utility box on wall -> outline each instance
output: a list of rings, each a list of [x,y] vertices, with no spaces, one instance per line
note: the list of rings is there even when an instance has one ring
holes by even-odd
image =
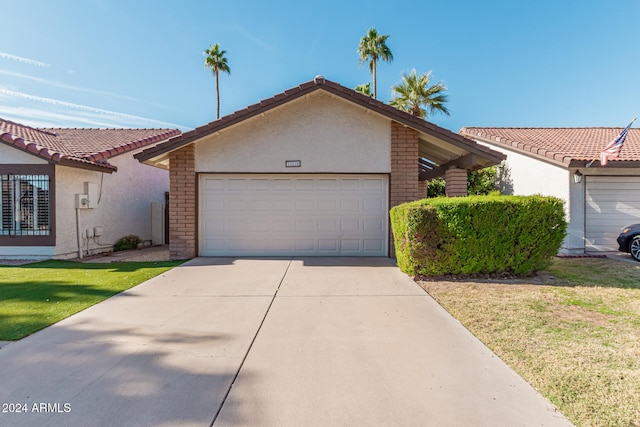
[[[99,197],[97,184],[89,182],[85,182],[84,185],[85,194],[88,195],[89,200],[89,204],[87,207],[91,209],[97,208],[98,201]]]
[[[153,245],[160,245],[165,244],[164,237],[165,220],[164,211],[164,207],[162,203],[153,202],[151,205],[151,237]]]
[[[76,194],[75,197],[75,208],[80,209],[88,209],[89,207],[89,199],[88,195],[84,194]]]

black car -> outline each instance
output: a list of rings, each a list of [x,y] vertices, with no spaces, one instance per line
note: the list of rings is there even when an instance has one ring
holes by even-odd
[[[619,246],[619,251],[630,253],[635,260],[640,261],[640,224],[634,224],[623,228],[620,234],[617,239]]]

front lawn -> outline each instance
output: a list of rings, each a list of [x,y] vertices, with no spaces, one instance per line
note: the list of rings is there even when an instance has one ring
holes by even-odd
[[[45,261],[21,266],[0,266],[0,341],[18,340],[116,294],[121,292],[179,265],[183,261],[157,262],[126,262],[106,264],[79,263],[66,261]]]
[[[419,284],[467,328],[553,403],[577,426],[640,426],[640,264],[608,259],[582,258],[556,258],[550,270],[532,279],[502,281],[474,280],[449,282],[423,281]]]

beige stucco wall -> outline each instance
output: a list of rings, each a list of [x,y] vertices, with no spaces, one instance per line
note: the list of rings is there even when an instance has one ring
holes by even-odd
[[[528,195],[541,194],[547,196],[553,196],[568,201],[569,183],[569,174],[566,168],[545,162],[540,159],[525,155],[515,151],[506,149],[499,146],[493,146],[486,144],[482,144],[507,155],[506,165],[508,166],[513,184],[513,194],[520,195]]]
[[[134,151],[109,159],[110,163],[118,167],[118,171],[110,174],[63,166],[56,166],[55,175],[56,247],[38,246],[8,246],[0,247],[0,258],[44,259],[53,257],[58,258],[74,258],[78,256],[75,198],[75,194],[85,194],[85,182],[95,183],[101,197],[94,209],[80,209],[80,229],[82,233],[81,243],[86,254],[90,254],[110,250],[117,239],[129,234],[134,234],[145,240],[151,240],[152,232],[151,220],[152,214],[151,203],[155,202],[164,204],[164,195],[169,189],[168,171],[142,164],[133,158]],[[46,161],[0,143],[0,164],[46,164]],[[103,234],[100,238],[87,237],[86,231],[91,230],[91,235],[95,226],[103,227]]]
[[[47,161],[36,156],[15,148],[9,146],[4,143],[0,143],[0,164],[47,164]]]
[[[289,173],[387,173],[391,171],[390,151],[391,125],[389,120],[322,91],[318,91],[216,134],[211,135],[196,143],[196,172],[236,172]],[[285,160],[301,160],[301,167],[285,168]]]
[[[151,203],[155,202],[164,204],[164,195],[168,190],[168,171],[142,164],[133,158],[133,153],[125,153],[108,161],[118,167],[118,171],[110,174],[67,167],[56,167],[56,199],[57,233],[55,256],[59,258],[77,257],[78,253],[75,200],[75,194],[85,194],[85,181],[96,184],[99,196],[95,209],[79,209],[79,220],[83,247],[86,253],[94,253],[111,250],[113,244],[124,235],[135,234],[143,240],[151,240],[152,231],[151,224],[152,211]],[[91,236],[95,226],[104,228],[101,237],[87,237],[86,230]],[[152,242],[157,245],[163,242]]]

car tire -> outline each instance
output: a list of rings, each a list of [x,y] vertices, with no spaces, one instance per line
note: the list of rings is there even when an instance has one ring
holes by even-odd
[[[633,258],[637,261],[640,261],[640,235],[638,235],[633,238],[629,244],[629,252]]]

